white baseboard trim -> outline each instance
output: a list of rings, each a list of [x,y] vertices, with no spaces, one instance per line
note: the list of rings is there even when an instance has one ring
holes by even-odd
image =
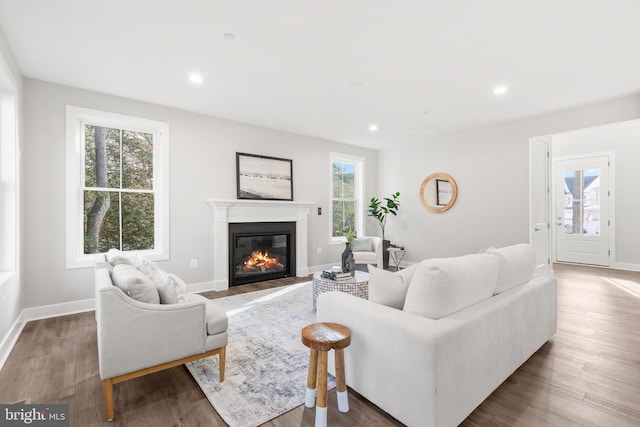
[[[624,263],[616,262],[613,267],[613,268],[621,270],[633,271],[640,272],[640,264],[630,263]]]
[[[221,291],[228,290],[229,288],[229,283],[228,279],[216,279],[212,282],[213,284],[212,289],[216,291]]]
[[[191,284],[187,285],[187,291],[190,293],[196,293],[210,291],[216,291],[219,289],[215,289],[215,285],[213,281],[206,281],[208,282],[203,282]]]
[[[95,299],[89,299],[69,302],[36,307],[26,308],[24,309],[19,317],[19,321],[25,322],[29,321],[61,316],[95,310]]]
[[[16,343],[23,329],[26,322],[20,321],[18,317],[13,324],[9,331],[3,340],[0,344],[0,370],[2,369],[9,355]]]

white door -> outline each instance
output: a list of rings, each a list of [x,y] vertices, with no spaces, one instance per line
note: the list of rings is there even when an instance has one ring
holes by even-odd
[[[550,260],[550,243],[551,239],[550,222],[550,186],[549,182],[550,178],[550,158],[549,156],[551,137],[538,137],[530,139],[530,242],[534,247],[536,251],[536,274],[549,274],[551,269]]]
[[[555,182],[556,212],[555,220],[556,230],[556,257],[558,261],[608,266],[610,257],[609,226],[609,183],[610,169],[609,156],[604,156],[583,157],[557,160],[555,164],[556,178]]]

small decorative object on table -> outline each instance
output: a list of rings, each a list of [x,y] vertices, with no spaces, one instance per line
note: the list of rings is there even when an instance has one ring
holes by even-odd
[[[346,245],[341,257],[342,261],[342,273],[351,273],[351,276],[354,276],[355,268],[355,261],[351,247],[351,243],[357,236],[356,232],[349,227],[345,227],[343,230],[343,234],[347,240]]]
[[[351,261],[353,261],[353,254],[350,247],[350,243],[346,242],[345,246],[345,250],[343,252],[341,256],[341,271],[344,273],[349,273],[351,270]],[[355,262],[352,263],[355,265]]]

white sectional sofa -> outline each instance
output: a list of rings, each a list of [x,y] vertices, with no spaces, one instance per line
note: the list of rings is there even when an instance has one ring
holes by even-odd
[[[343,323],[352,330],[351,345],[345,351],[346,377],[348,385],[405,425],[425,427],[458,425],[507,378],[556,333],[556,279],[551,276],[533,276],[535,253],[531,246],[522,244],[499,249],[488,249],[485,253],[445,259],[426,260],[398,273],[391,273],[370,267],[370,301],[339,292],[325,293],[318,298],[317,320]]]

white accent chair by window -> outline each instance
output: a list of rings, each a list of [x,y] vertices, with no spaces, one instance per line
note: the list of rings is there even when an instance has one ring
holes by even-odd
[[[379,268],[383,268],[383,246],[381,237],[371,236],[363,236],[352,240],[351,244],[351,248],[354,258],[356,264],[370,264],[375,265]]]
[[[157,268],[154,263],[140,258],[123,256],[121,251],[115,259],[109,258],[110,251],[106,256],[102,254],[97,256],[95,271],[96,312],[99,366],[100,376],[102,380],[107,419],[114,420],[113,399],[113,384],[181,365],[191,361],[215,355],[219,355],[220,381],[224,381],[224,376],[228,319],[225,311],[212,301],[199,295],[186,293],[186,286],[180,279]],[[123,258],[135,258],[135,262],[129,263]]]

